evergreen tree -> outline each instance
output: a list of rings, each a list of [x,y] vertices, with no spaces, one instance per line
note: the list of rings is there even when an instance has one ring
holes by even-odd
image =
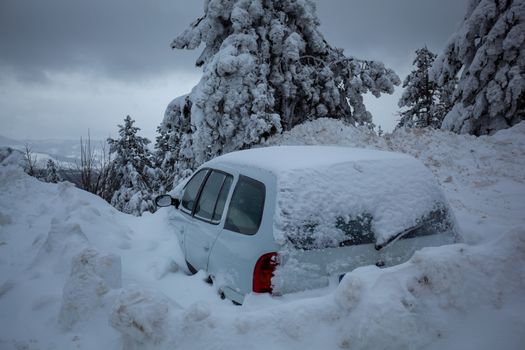
[[[55,162],[51,159],[50,158],[47,162],[46,166],[45,175],[45,181],[51,183],[56,183],[62,181],[62,179],[58,172],[58,170]]]
[[[139,216],[145,211],[154,212],[155,208],[153,200],[155,196],[155,192],[159,187],[157,180],[157,174],[152,165],[152,156],[146,145],[151,142],[146,138],[138,136],[137,133],[140,129],[134,126],[134,120],[128,115],[124,120],[124,125],[119,125],[119,133],[120,137],[116,139],[109,138],[110,152],[115,155],[112,163],[113,173],[116,176],[117,188],[111,199],[111,204],[120,211]]]
[[[434,107],[434,115],[437,120],[439,120],[439,124],[435,125],[436,128],[440,128],[446,115],[451,111],[454,105],[455,101],[455,93],[458,82],[457,77],[449,77],[448,81],[444,82],[441,86],[437,85],[436,96],[437,101]]]
[[[441,86],[448,84],[460,74],[454,96],[456,102],[443,121],[442,128],[460,133],[468,133],[478,135],[492,133],[500,129],[509,127],[525,119],[525,58],[523,57],[525,37],[525,0],[470,0],[465,18],[460,28],[450,39],[443,53],[437,58],[432,70],[433,79]]]
[[[203,67],[203,77],[190,94],[176,99],[169,105],[161,127],[169,134],[169,157],[175,160],[175,181],[185,176],[198,165],[215,156],[231,151],[250,147],[273,134],[288,130],[306,120],[318,117],[331,117],[344,119],[352,124],[373,126],[371,116],[364,106],[362,94],[370,92],[377,97],[382,93],[392,93],[394,85],[401,83],[396,74],[379,62],[362,60],[345,56],[341,50],[331,47],[325,40],[320,32],[314,4],[311,0],[298,1],[292,0],[275,1],[263,0],[205,0],[204,16],[198,19],[181,35],[173,41],[172,47],[179,49],[194,49],[204,42],[204,49],[196,64]]]
[[[416,68],[406,78],[403,83],[404,91],[398,103],[399,108],[406,107],[407,109],[400,112],[401,119],[396,127],[440,127],[441,123],[440,116],[436,114],[437,110],[437,84],[429,79],[429,70],[437,56],[425,47],[416,51],[416,57],[413,63]]]
[[[156,137],[154,159],[154,164],[156,171],[157,169],[161,189],[160,192],[168,192],[172,189],[175,171],[175,160],[169,146],[171,144],[170,139],[172,128],[170,124],[165,127],[158,127],[157,130],[158,136]]]

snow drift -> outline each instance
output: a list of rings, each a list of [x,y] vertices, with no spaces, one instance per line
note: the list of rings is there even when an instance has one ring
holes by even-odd
[[[270,140],[268,144],[333,144],[400,151],[420,159],[434,173],[455,213],[466,243],[419,250],[407,263],[384,269],[368,265],[347,274],[340,284],[317,290],[279,297],[248,295],[242,308],[218,299],[216,287],[208,285],[202,272],[190,277],[184,273],[182,254],[164,210],[138,218],[118,212],[101,199],[66,184],[46,184],[28,176],[13,161],[0,164],[0,349],[74,348],[137,349],[267,348],[286,349],[393,349],[494,348],[521,349],[525,343],[525,316],[525,216],[525,122],[491,136],[475,137],[431,130],[404,130],[379,138],[367,130],[349,127],[334,120],[316,120]],[[74,313],[76,307],[90,312]]]

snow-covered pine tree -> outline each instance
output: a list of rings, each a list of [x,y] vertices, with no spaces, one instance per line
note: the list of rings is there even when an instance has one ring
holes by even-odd
[[[440,127],[441,123],[440,116],[435,113],[437,110],[437,84],[429,79],[429,69],[431,68],[436,56],[426,46],[421,49],[416,50],[416,57],[412,63],[416,68],[406,77],[403,83],[404,91],[398,103],[399,108],[407,107],[400,112],[400,119],[397,127]]]
[[[62,179],[60,175],[59,174],[56,163],[51,159],[48,159],[47,164],[46,162],[45,177],[45,181],[51,183],[56,183],[62,181]]]
[[[454,98],[456,102],[443,121],[442,128],[460,133],[468,133],[478,135],[492,133],[500,129],[509,127],[525,119],[525,0],[470,0],[465,18],[459,29],[450,39],[444,51],[436,60],[432,69],[432,77],[441,87],[460,74]]]
[[[113,171],[116,177],[117,187],[118,188],[111,198],[111,204],[120,211],[138,216],[146,211],[155,212],[155,206],[153,201],[158,184],[156,181],[157,175],[152,165],[152,156],[146,145],[150,143],[149,139],[136,135],[140,128],[134,126],[134,120],[128,115],[124,120],[124,124],[118,126],[120,138],[116,139],[107,138],[110,146],[110,152],[115,155],[112,163]]]
[[[436,97],[437,101],[433,109],[433,113],[436,119],[440,121],[436,128],[441,127],[441,126],[446,115],[450,112],[454,105],[455,97],[455,92],[457,85],[458,81],[456,77],[451,77],[446,81],[441,86],[437,85],[436,93]]]
[[[178,142],[170,140],[174,137],[172,124],[169,124],[157,127],[157,135],[155,144],[154,161],[155,168],[159,175],[159,181],[162,188],[162,192],[170,192],[173,186],[175,171],[175,166],[176,162],[173,154],[170,145],[174,144],[178,144]]]
[[[372,125],[371,115],[365,108],[362,95],[369,92],[379,97],[381,93],[392,93],[394,85],[398,85],[400,81],[396,74],[379,62],[358,60],[344,55],[342,50],[331,47],[320,32],[314,4],[311,0],[284,0],[280,1],[260,0],[205,0],[204,16],[198,19],[182,34],[173,41],[172,47],[179,49],[194,49],[204,42],[204,50],[195,64],[203,67],[202,79],[189,95],[175,99],[168,107],[161,127],[169,133],[169,157],[175,160],[175,181],[185,176],[199,164],[217,155],[240,149],[248,148],[273,134],[290,129],[301,122],[319,117],[329,117],[340,118],[357,125]]]

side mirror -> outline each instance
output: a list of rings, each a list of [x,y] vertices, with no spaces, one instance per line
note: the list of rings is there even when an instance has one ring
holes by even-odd
[[[155,203],[157,207],[166,207],[174,205],[177,209],[178,208],[180,204],[180,200],[177,198],[172,198],[170,195],[166,194],[164,195],[160,195],[155,198]]]

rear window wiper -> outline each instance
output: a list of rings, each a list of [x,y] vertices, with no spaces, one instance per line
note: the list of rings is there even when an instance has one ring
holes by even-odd
[[[374,248],[378,251],[389,245],[395,241],[401,238],[407,234],[423,226],[425,222],[422,222],[410,228],[404,230],[392,236],[386,241],[380,244],[376,243]]]

